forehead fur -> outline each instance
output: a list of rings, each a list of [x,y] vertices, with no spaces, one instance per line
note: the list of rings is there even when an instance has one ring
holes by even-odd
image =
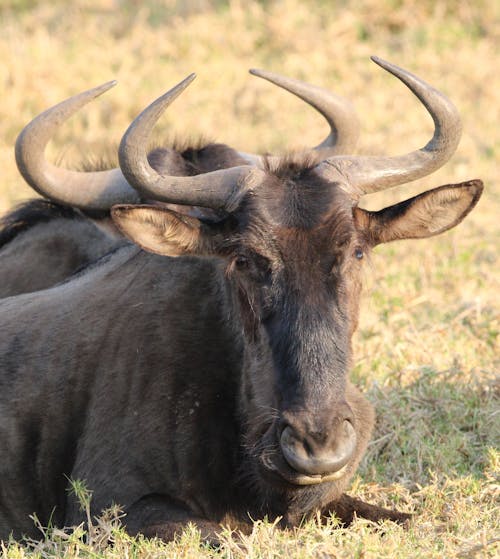
[[[352,203],[348,196],[338,185],[327,181],[316,174],[315,168],[320,160],[316,154],[309,153],[305,155],[295,155],[276,160],[269,158],[265,161],[266,178],[252,197],[252,211],[279,227],[288,229],[309,230],[318,228],[334,220],[340,227],[341,223],[350,230],[352,229]]]

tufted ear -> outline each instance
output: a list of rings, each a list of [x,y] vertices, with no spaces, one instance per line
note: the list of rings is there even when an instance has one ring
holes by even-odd
[[[358,227],[364,234],[366,239],[372,246],[382,243],[400,239],[423,238],[439,234],[455,226],[463,220],[476,204],[480,197],[483,189],[483,183],[479,180],[473,180],[462,183],[442,186],[416,196],[410,199],[375,212],[364,210],[358,207],[354,208],[354,216]]]
[[[140,205],[117,205],[112,208],[111,215],[114,222],[123,234],[149,252],[170,256],[177,256],[185,254],[212,254],[215,250],[217,234],[217,227],[202,222],[196,218],[160,206]]]

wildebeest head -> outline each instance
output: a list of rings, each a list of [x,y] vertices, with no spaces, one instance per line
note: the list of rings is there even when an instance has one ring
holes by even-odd
[[[429,110],[435,122],[434,136],[424,148],[403,156],[378,158],[334,156],[322,161],[315,155],[263,160],[257,165],[244,165],[193,177],[160,176],[148,165],[145,148],[150,130],[165,107],[190,83],[190,77],[146,109],[131,125],[120,145],[120,166],[128,182],[144,195],[169,202],[205,206],[225,213],[217,219],[199,219],[159,207],[123,205],[113,208],[113,218],[125,234],[149,251],[161,254],[209,256],[223,259],[227,278],[242,325],[246,366],[242,384],[243,415],[248,425],[247,444],[256,471],[274,487],[292,492],[300,510],[313,494],[325,502],[341,492],[359,462],[370,436],[366,403],[346,380],[351,358],[351,337],[357,325],[362,262],[366,253],[376,244],[402,238],[423,238],[443,232],[460,222],[476,203],[483,189],[480,180],[443,186],[377,212],[364,211],[357,205],[361,195],[425,176],[443,164],[455,150],[460,134],[460,120],[453,105],[441,94],[410,73],[380,60],[375,60],[409,86]]]

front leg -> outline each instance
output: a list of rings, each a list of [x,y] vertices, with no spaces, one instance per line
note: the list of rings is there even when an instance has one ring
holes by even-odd
[[[127,508],[124,523],[127,532],[133,536],[141,534],[147,537],[157,537],[167,542],[171,541],[184,530],[188,523],[192,523],[201,532],[201,540],[216,548],[220,543],[218,535],[224,525],[232,529],[247,535],[252,532],[252,522],[248,519],[242,521],[230,516],[225,516],[220,523],[206,519],[195,514],[183,505],[167,496],[154,494],[146,496]]]
[[[165,495],[147,495],[127,508],[124,522],[127,532],[133,536],[141,534],[147,537],[157,537],[167,542],[173,540],[175,536],[180,534],[189,522],[193,524],[200,530],[202,540],[216,547],[219,543],[218,534],[221,530],[221,525],[194,514],[181,504]]]
[[[323,517],[328,516],[333,513],[345,526],[349,526],[353,521],[355,517],[364,518],[376,522],[380,522],[385,520],[389,520],[405,526],[413,516],[411,514],[405,513],[392,509],[387,509],[367,503],[359,499],[343,494],[340,498],[324,507],[321,512]]]

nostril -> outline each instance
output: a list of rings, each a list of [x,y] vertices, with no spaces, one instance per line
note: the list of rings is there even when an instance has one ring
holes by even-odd
[[[351,427],[354,423],[354,415],[351,409],[349,407],[349,410],[346,410],[344,414],[344,421],[349,422],[351,425]]]
[[[309,442],[308,437],[300,437],[291,426],[287,426],[283,429],[280,439],[280,444],[283,456],[289,465],[294,469],[299,472],[311,475],[328,474],[338,471],[348,463],[355,451],[357,439],[355,430],[350,420],[343,420],[341,425],[337,425],[334,436],[327,438],[326,444],[318,444],[318,440]]]
[[[305,443],[301,441],[291,426],[286,426],[283,430],[280,439],[280,444],[283,455],[285,459],[291,467],[298,471],[305,471],[304,466],[310,459],[308,450]]]
[[[342,434],[339,438],[337,449],[340,454],[344,454],[346,457],[345,463],[349,460],[355,451],[357,442],[357,436],[353,424],[350,420],[344,420],[342,426]]]

